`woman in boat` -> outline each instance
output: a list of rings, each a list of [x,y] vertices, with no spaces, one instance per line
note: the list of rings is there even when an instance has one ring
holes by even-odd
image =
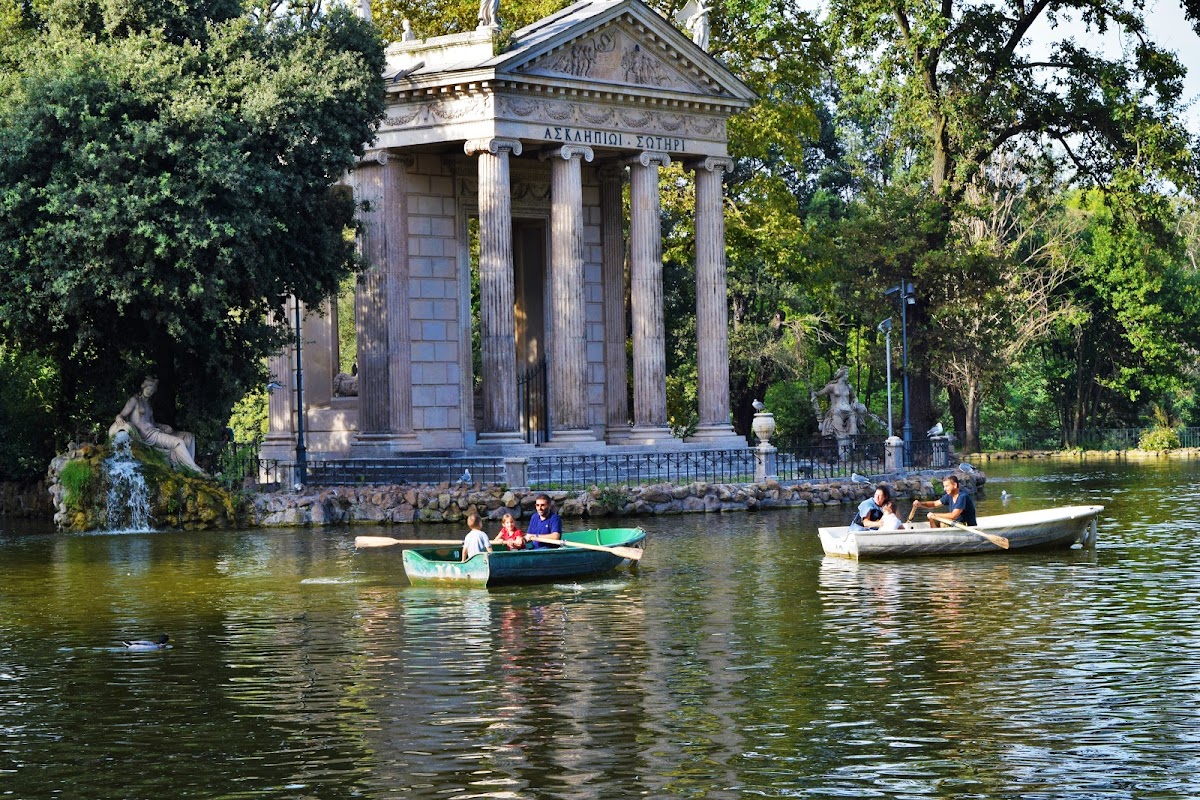
[[[467,517],[467,522],[469,530],[464,539],[462,547],[462,555],[461,560],[464,562],[476,555],[483,552],[492,552],[491,543],[482,528],[482,520],[478,514],[472,514]]]
[[[524,532],[517,526],[514,515],[505,513],[501,519],[501,530],[498,534],[492,541],[493,544],[503,544],[510,550],[520,550],[524,548],[525,544]]]
[[[871,529],[878,529],[883,515],[883,507],[891,498],[891,489],[884,484],[877,484],[872,497],[861,502],[856,514],[849,527],[850,531],[859,531]]]
[[[975,505],[970,494],[961,490],[959,479],[955,474],[949,474],[942,481],[945,493],[939,500],[924,501],[914,500],[913,514],[917,508],[946,506],[950,512],[941,514],[930,512],[927,516],[931,527],[940,527],[954,523],[974,527],[977,523]]]

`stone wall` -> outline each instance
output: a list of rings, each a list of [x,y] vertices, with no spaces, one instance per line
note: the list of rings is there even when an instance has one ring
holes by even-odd
[[[475,513],[495,522],[506,512],[525,520],[531,516],[535,497],[543,491],[530,489],[507,489],[491,485],[455,486],[446,483],[440,486],[312,487],[298,493],[261,494],[254,499],[247,523],[262,526],[329,525],[359,523],[382,524],[462,522],[468,514]],[[563,519],[748,511],[770,508],[805,508],[856,504],[874,493],[873,484],[819,482],[786,484],[770,480],[760,484],[718,484],[701,482],[678,486],[665,484],[572,491],[546,491]],[[944,470],[890,482],[899,498],[934,497],[934,480],[942,477]],[[983,486],[986,479],[982,473],[961,476],[968,490]]]
[[[15,482],[0,482],[0,515],[10,517],[30,519],[50,519],[54,513],[54,506],[52,496],[45,480],[23,483]]]

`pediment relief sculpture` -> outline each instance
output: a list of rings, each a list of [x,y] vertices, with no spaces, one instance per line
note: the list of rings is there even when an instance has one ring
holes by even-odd
[[[529,64],[518,68],[518,72],[538,75],[567,77],[614,84],[640,86],[693,93],[712,94],[716,86],[703,86],[696,80],[687,76],[635,34],[618,25],[611,25],[587,36],[576,40]]]

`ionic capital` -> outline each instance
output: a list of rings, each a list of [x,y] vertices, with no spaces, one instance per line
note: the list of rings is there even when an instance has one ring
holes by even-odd
[[[490,137],[468,140],[464,143],[464,148],[466,155],[475,155],[483,153],[489,153],[496,156],[501,152],[508,152],[515,156],[520,156],[523,150],[521,140],[515,139]]]
[[[585,161],[590,162],[594,159],[594,150],[590,147],[579,145],[565,145],[560,147],[543,150],[539,153],[539,159],[544,160],[559,158],[569,161],[573,158],[581,158]]]
[[[667,167],[671,162],[669,154],[665,152],[651,151],[643,151],[624,160],[622,163],[629,165],[638,165],[646,167],[652,166]]]
[[[614,181],[619,182],[624,180],[626,173],[626,166],[622,164],[608,163],[599,167],[598,171],[598,175],[601,181]]]
[[[709,156],[701,159],[691,160],[684,164],[685,168],[694,171],[724,172],[727,173],[733,169],[734,163],[732,159],[728,157]]]

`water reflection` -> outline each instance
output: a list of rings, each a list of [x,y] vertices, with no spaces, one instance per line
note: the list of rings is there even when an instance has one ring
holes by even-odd
[[[1200,671],[1193,610],[1200,597],[1200,572],[1191,555],[1190,509],[1200,503],[1200,473],[1190,461],[1135,466],[1108,463],[1047,471],[1047,464],[992,465],[991,496],[980,499],[980,513],[999,511],[1001,488],[1014,495],[1004,510],[1093,502],[1107,505],[1096,551],[859,563],[822,557],[815,528],[844,521],[843,509],[646,520],[652,541],[641,571],[555,585],[464,592],[408,588],[396,550],[353,551],[354,529],[85,537],[5,534],[0,539],[5,574],[0,604],[0,787],[14,796],[415,797],[607,798],[656,797],[1136,798],[1197,796]],[[121,639],[164,632],[176,643],[172,651],[133,653],[111,646]]]

